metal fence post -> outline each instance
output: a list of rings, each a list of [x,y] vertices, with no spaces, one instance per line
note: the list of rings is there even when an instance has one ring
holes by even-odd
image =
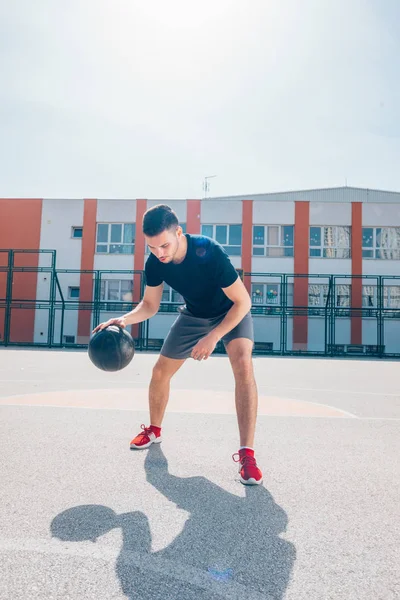
[[[4,336],[4,345],[7,346],[10,340],[10,324],[11,318],[12,296],[13,270],[14,264],[14,250],[9,250],[8,263],[7,287],[6,290],[6,308],[5,313]]]
[[[50,300],[49,318],[48,329],[48,346],[51,347],[53,346],[54,338],[54,332],[55,310],[55,305],[56,283],[56,251],[52,251],[51,271]]]
[[[384,281],[382,276],[378,276],[377,289],[378,312],[377,333],[377,339],[379,350],[379,356],[381,357],[383,356],[384,338],[384,291],[383,287],[384,285]]]
[[[282,279],[282,293],[281,297],[282,303],[281,328],[280,326],[281,332],[281,355],[285,354],[286,347],[287,323],[287,278],[286,274],[283,274]]]

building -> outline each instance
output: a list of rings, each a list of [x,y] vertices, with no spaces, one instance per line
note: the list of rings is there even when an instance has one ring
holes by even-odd
[[[131,302],[139,301],[143,286],[143,269],[147,254],[140,224],[145,209],[159,203],[167,203],[174,209],[187,232],[205,234],[218,240],[227,250],[235,267],[243,270],[245,284],[252,298],[256,337],[259,347],[276,352],[326,352],[328,346],[356,348],[360,354],[367,352],[393,355],[400,352],[400,193],[347,187],[191,200],[33,199],[0,199],[0,340],[18,343],[45,343],[51,327],[51,339],[64,343],[87,343],[93,323],[126,312]],[[176,315],[169,307],[180,300],[179,295],[166,287],[163,298],[163,310],[148,323],[148,338],[162,340]],[[91,303],[95,295],[101,301],[95,315]],[[52,276],[52,266],[57,270],[57,282]],[[62,310],[61,297],[68,310]]]

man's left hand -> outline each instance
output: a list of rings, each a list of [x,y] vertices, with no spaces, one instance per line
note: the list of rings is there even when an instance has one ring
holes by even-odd
[[[220,339],[211,333],[209,333],[196,344],[192,351],[191,356],[193,359],[201,361],[201,360],[205,360],[211,355],[215,348],[219,340]]]

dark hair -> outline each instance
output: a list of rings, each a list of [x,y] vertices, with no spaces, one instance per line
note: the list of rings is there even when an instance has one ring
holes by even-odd
[[[150,208],[144,213],[142,226],[143,232],[146,236],[151,237],[158,235],[163,232],[179,225],[179,222],[177,216],[173,210],[167,205],[160,204]]]

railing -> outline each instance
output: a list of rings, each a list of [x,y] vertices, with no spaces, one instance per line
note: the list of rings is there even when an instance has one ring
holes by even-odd
[[[400,276],[376,276],[324,275],[318,274],[298,275],[278,273],[241,273],[245,281],[256,282],[260,287],[268,282],[279,288],[279,294],[268,299],[265,294],[254,302],[252,308],[256,333],[255,354],[329,356],[400,357],[400,301],[398,307],[396,297],[390,305],[388,288],[396,290],[400,283]],[[28,346],[86,348],[91,330],[101,321],[127,312],[136,306],[143,294],[145,283],[144,271],[130,270],[92,270],[56,269],[56,251],[0,250],[0,346]],[[138,350],[157,350],[164,340],[158,333],[151,335],[147,321],[133,328],[132,332]],[[104,296],[104,279],[132,280],[132,298],[116,300]],[[173,318],[180,303],[161,302],[158,318]],[[310,305],[307,285],[322,285],[321,300]],[[67,296],[70,285],[77,287],[85,280],[85,298],[74,299]],[[304,345],[294,343],[295,331],[300,325],[315,337],[309,335]],[[362,299],[362,285],[373,285],[374,298]],[[348,293],[338,297],[338,290],[343,290],[343,286],[351,286]],[[223,344],[219,343],[215,352],[225,352]],[[358,331],[358,336],[352,334],[353,330]]]

